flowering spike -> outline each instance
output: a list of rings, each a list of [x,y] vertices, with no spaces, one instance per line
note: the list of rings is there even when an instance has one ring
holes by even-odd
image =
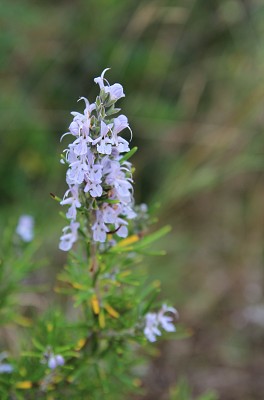
[[[128,220],[135,218],[133,194],[131,166],[123,154],[130,153],[129,142],[119,135],[125,128],[129,129],[132,138],[132,132],[126,116],[121,114],[113,119],[111,110],[118,110],[113,106],[117,100],[124,96],[123,87],[118,83],[110,85],[103,75],[110,69],[106,68],[99,77],[94,79],[95,83],[99,84],[100,94],[94,103],[90,103],[84,96],[79,99],[85,101],[85,108],[83,114],[78,112],[72,112],[73,118],[67,133],[62,136],[69,134],[74,137],[73,142],[64,150],[65,156],[63,160],[68,166],[66,177],[68,188],[60,204],[71,206],[65,216],[70,220],[70,225],[64,228],[59,248],[64,251],[70,250],[73,244],[77,239],[77,232],[80,226],[78,219],[80,209],[86,209],[91,228],[88,234],[93,241],[103,243],[107,241],[109,232],[115,232],[117,236],[124,238],[128,236]]]

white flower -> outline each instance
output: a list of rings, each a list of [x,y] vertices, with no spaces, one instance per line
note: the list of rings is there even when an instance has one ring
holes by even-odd
[[[108,230],[108,229],[104,222],[102,217],[103,215],[102,211],[96,211],[96,221],[93,225],[92,227],[93,235],[93,239],[96,241],[103,243],[106,241],[106,234]]]
[[[105,72],[111,68],[106,68],[102,73],[100,77],[95,78],[94,81],[95,83],[99,84],[100,89],[105,91],[105,93],[109,93],[110,95],[110,99],[113,100],[117,100],[123,97],[125,97],[125,95],[123,91],[123,86],[118,83],[111,85],[108,82],[104,77]],[[106,87],[105,84],[104,84],[106,81]]]
[[[108,164],[105,166],[104,171],[106,175],[106,183],[114,188],[116,192],[117,197],[121,202],[128,203],[131,201],[132,179],[127,177],[126,176],[126,172],[129,172],[126,167],[120,165],[118,161],[113,161],[109,160]]]
[[[169,307],[165,304],[163,304],[161,309],[157,315],[157,318],[158,322],[165,331],[170,332],[175,332],[176,330],[175,326],[173,323],[173,318],[174,317],[165,315],[166,312],[170,312],[175,315],[177,316],[178,314],[175,308],[171,307]]]
[[[59,248],[64,251],[69,251],[72,247],[73,243],[77,241],[78,236],[77,232],[80,225],[78,222],[75,222],[71,221],[70,225],[63,228],[63,234],[60,239],[60,241]]]
[[[48,366],[50,369],[54,369],[58,367],[59,366],[63,366],[65,363],[64,357],[60,355],[55,355],[51,354],[48,359]]]
[[[110,94],[111,101],[112,100],[117,100],[123,97],[125,97],[125,94],[124,94],[122,85],[116,83],[110,86],[106,86],[105,88],[105,92]]]
[[[96,108],[95,103],[92,103],[90,104],[87,98],[83,97],[79,97],[81,98],[77,101],[83,100],[84,100],[84,101],[86,105],[84,112],[85,117],[88,118],[89,118],[92,112]],[[75,113],[73,112],[72,114],[74,115]],[[81,113],[80,115],[82,115]]]
[[[18,224],[16,230],[16,232],[24,242],[31,242],[34,236],[34,219],[32,216],[28,215],[22,215],[19,219]]]
[[[161,335],[161,331],[158,328],[157,314],[155,313],[147,313],[145,317],[145,324],[144,333],[147,339],[151,342],[155,342],[156,340],[156,336],[160,336]]]
[[[89,168],[86,175],[85,176],[85,180],[86,184],[84,188],[84,192],[89,192],[92,197],[100,197],[102,194],[103,190],[101,185],[102,179],[102,166],[98,164],[94,164],[89,167]]]
[[[109,155],[111,154],[112,150],[111,140],[107,137],[102,139],[101,139],[100,143],[97,144],[97,149],[98,153]]]
[[[88,146],[87,139],[82,136],[79,136],[73,143],[73,149],[74,153],[78,156],[82,155],[86,155],[87,154]]]
[[[116,233],[119,237],[126,238],[128,235],[128,228],[124,225],[119,225],[121,226],[117,229]]]
[[[175,332],[176,330],[175,326],[173,323],[173,318],[174,317],[165,315],[165,313],[170,312],[176,316],[178,316],[178,314],[175,308],[171,307],[169,307],[165,304],[163,304],[161,310],[157,313],[147,313],[145,317],[145,324],[144,333],[147,339],[151,342],[155,342],[157,336],[161,336],[161,328],[168,332]]]
[[[8,353],[7,352],[3,352],[1,353],[0,354],[0,374],[5,373],[11,373],[13,372],[13,368],[11,364],[6,363],[1,362],[8,357]]]
[[[118,207],[116,204],[114,208],[112,205],[108,204],[104,204],[104,205],[102,208],[102,213],[101,218],[103,219],[104,223],[112,224],[116,222],[119,212]]]
[[[63,199],[60,203],[62,205],[67,205],[65,204],[71,205],[66,215],[67,218],[74,220],[76,219],[77,211],[76,209],[82,206],[79,200],[78,193],[78,186],[76,185],[74,186],[73,186],[68,190],[66,192]],[[71,197],[67,197],[69,194],[70,192],[72,195]]]
[[[9,364],[5,363],[1,363],[3,364],[0,364],[0,373],[12,373],[13,371],[13,367]]]

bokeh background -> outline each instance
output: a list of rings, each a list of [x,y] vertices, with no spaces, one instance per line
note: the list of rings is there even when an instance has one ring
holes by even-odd
[[[64,221],[58,215],[59,205],[50,199],[49,191],[62,196],[66,188],[64,167],[59,164],[59,156],[64,147],[59,141],[71,121],[70,110],[82,110],[82,104],[76,102],[81,95],[93,100],[98,90],[92,81],[105,67],[111,67],[108,77],[110,81],[123,83],[126,96],[121,103],[122,110],[128,117],[134,133],[133,144],[140,148],[134,158],[137,201],[159,206],[157,210],[160,225],[171,223],[173,230],[159,246],[167,249],[167,257],[148,259],[151,278],[162,280],[163,296],[179,309],[181,320],[193,334],[188,340],[162,342],[159,346],[160,353],[153,360],[145,379],[147,393],[144,399],[166,399],[169,387],[181,377],[187,378],[195,395],[214,388],[223,400],[252,400],[264,398],[264,359],[263,354],[264,332],[263,253],[264,219],[264,158],[263,113],[264,91],[264,5],[262,0],[75,0],[45,0],[0,0],[0,71],[1,80],[0,103],[0,162],[1,196],[0,220],[3,227],[10,219],[16,220],[24,212],[36,218],[36,235],[42,242],[42,253],[48,255],[50,268],[41,278],[52,284],[66,257],[56,248]]]

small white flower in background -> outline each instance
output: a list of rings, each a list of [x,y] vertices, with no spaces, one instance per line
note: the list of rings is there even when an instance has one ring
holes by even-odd
[[[32,216],[28,215],[21,215],[19,219],[18,224],[16,230],[16,232],[24,242],[29,242],[33,240],[34,234],[34,219]]]
[[[2,352],[1,354],[0,352],[0,374],[5,373],[9,373],[13,372],[13,368],[12,365],[11,365],[7,363],[3,363],[2,361],[7,358],[8,354],[6,352]]]
[[[63,366],[65,363],[64,357],[60,355],[55,355],[51,354],[49,357],[48,362],[48,366],[50,369],[54,369],[58,367],[59,366]]]
[[[165,315],[166,312],[169,312],[175,315],[176,316],[178,315],[176,309],[172,307],[169,307],[165,304],[163,304],[161,309],[157,315],[157,318],[158,322],[165,331],[170,332],[175,332],[176,330],[174,323],[173,325],[173,319],[175,319],[171,316]]]
[[[245,323],[251,323],[256,324],[262,327],[264,327],[264,305],[262,304],[254,304],[243,309],[241,316]]]
[[[176,330],[175,326],[173,322],[174,317],[172,316],[165,315],[165,313],[169,312],[173,314],[178,318],[178,314],[175,308],[169,307],[165,304],[163,304],[161,310],[157,313],[147,313],[145,317],[145,324],[144,333],[147,339],[151,342],[155,342],[157,337],[157,336],[161,336],[161,328],[168,332],[175,332]]]

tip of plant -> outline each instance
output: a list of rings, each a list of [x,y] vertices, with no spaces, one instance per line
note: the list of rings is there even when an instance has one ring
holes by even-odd
[[[172,226],[170,225],[165,225],[162,229],[164,234],[166,234],[170,232],[171,232],[172,228]]]
[[[58,202],[61,202],[63,200],[57,196],[51,192],[50,191],[50,195],[52,199]]]

